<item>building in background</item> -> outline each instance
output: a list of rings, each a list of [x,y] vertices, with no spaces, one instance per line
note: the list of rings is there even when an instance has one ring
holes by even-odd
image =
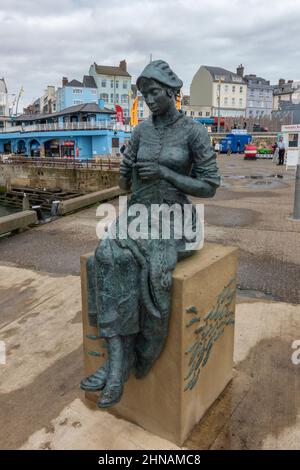
[[[247,94],[247,84],[243,77],[243,68],[239,67],[235,73],[219,67],[209,66],[201,66],[194,76],[190,88],[190,112],[202,113],[203,116],[209,113],[211,117],[217,117],[219,113],[221,117],[233,116],[234,117],[245,117]]]
[[[280,110],[282,103],[299,104],[300,102],[300,81],[287,80],[280,78],[278,84],[273,87],[273,111]]]
[[[23,112],[27,114],[36,114],[43,113],[50,114],[56,111],[56,91],[54,86],[48,85],[43,94],[40,98],[37,98],[34,102],[23,109]]]
[[[31,157],[66,158],[89,159],[117,154],[121,145],[130,137],[130,130],[124,126],[116,126],[114,118],[115,112],[109,109],[99,106],[95,103],[88,103],[69,107],[60,112],[39,114],[25,114],[11,117],[11,127],[0,132],[0,153],[12,153]]]
[[[9,97],[5,80],[6,79],[2,78],[0,80],[0,117],[8,117],[10,113],[9,112]]]
[[[71,106],[80,105],[86,103],[98,103],[97,88],[96,84],[92,76],[86,75],[83,78],[82,82],[74,79],[69,82],[67,77],[62,77],[62,86],[58,88],[57,92],[56,105],[56,110],[59,112]]]
[[[114,110],[116,103],[122,107],[126,124],[130,116],[131,100],[131,75],[128,73],[127,68],[126,60],[122,60],[118,66],[99,65],[95,63],[90,66],[89,75],[94,78],[98,92],[98,98],[104,101],[106,107]]]
[[[253,74],[243,75],[244,80],[247,84],[247,94],[246,113],[246,117],[253,118],[258,118],[264,116],[271,116],[272,111],[273,107],[273,87],[268,80],[257,76]]]

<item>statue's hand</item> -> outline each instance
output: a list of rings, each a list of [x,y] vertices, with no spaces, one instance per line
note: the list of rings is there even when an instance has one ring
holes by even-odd
[[[139,175],[142,180],[148,180],[157,179],[161,177],[162,176],[162,172],[161,167],[157,162],[147,161],[143,161],[145,162],[137,162],[136,165],[138,172]]]
[[[131,176],[132,166],[132,162],[129,160],[125,158],[121,161],[120,166],[120,175],[126,178],[130,177]]]

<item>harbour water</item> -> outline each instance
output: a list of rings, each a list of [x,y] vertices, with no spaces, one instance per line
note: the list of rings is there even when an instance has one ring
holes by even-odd
[[[0,217],[3,216],[18,212],[20,211],[20,209],[15,207],[7,206],[0,204]]]

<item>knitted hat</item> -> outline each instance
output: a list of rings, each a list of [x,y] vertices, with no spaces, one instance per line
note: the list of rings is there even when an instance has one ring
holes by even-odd
[[[139,83],[140,79],[143,78],[153,79],[171,88],[179,90],[183,86],[183,82],[178,77],[171,69],[169,65],[165,61],[161,60],[155,60],[147,65],[139,76],[136,83],[138,89],[140,90]]]

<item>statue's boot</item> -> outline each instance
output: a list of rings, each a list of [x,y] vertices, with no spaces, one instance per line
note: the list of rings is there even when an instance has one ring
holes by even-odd
[[[80,385],[81,389],[85,390],[86,391],[95,391],[102,390],[105,386],[107,380],[108,372],[108,362],[106,362],[103,366],[98,369],[95,373],[87,377],[81,381]]]
[[[107,343],[108,352],[109,372],[107,381],[104,389],[101,396],[96,403],[99,408],[107,408],[112,406],[119,402],[122,396],[124,384],[124,346],[123,341],[121,336],[114,336],[114,337],[106,339]]]
[[[136,335],[129,335],[123,337],[124,351],[124,367],[123,371],[124,377],[124,382],[126,382],[129,378],[131,370],[134,368],[136,360],[135,347],[135,345]]]

